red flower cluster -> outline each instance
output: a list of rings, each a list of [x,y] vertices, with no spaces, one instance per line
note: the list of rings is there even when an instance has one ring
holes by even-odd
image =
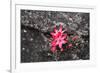
[[[65,35],[64,31],[66,30],[62,31],[62,26],[61,24],[59,29],[58,31],[55,25],[54,32],[49,33],[52,35],[51,49],[52,52],[55,52],[57,49],[57,45],[59,47],[62,52],[64,50],[62,46],[63,44],[70,43],[65,47],[68,48],[72,48],[73,46],[73,44],[69,42],[68,38],[71,38],[69,37],[68,37],[67,32]],[[74,36],[71,40],[74,42],[75,41],[78,39],[78,36]],[[76,45],[77,45],[77,44],[76,43]]]
[[[68,42],[67,38],[67,34],[64,34],[64,31],[62,31],[62,25],[60,25],[60,29],[58,31],[55,26],[54,31],[55,32],[51,32],[51,33],[53,40],[51,43],[52,48],[51,49],[52,52],[55,52],[56,50],[56,46],[58,46],[62,52],[63,50],[62,45]]]

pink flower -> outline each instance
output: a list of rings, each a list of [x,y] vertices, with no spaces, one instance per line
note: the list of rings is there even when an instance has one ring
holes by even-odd
[[[64,34],[64,31],[62,31],[62,25],[60,25],[60,29],[58,31],[55,26],[54,30],[55,31],[51,33],[52,37],[53,41],[52,39],[51,46],[52,46],[51,51],[54,52],[56,51],[56,47],[58,46],[62,52],[63,50],[62,45],[66,43],[67,43],[66,37],[67,39],[67,34]]]
[[[77,46],[78,46],[78,43],[74,44]]]
[[[73,45],[71,43],[65,48],[71,48]]]
[[[67,45],[69,46],[70,49],[72,46],[72,44]]]
[[[78,39],[78,36],[75,36],[71,39],[74,41]]]

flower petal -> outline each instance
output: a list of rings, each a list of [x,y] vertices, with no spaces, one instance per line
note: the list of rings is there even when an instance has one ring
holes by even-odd
[[[62,42],[59,43],[59,48],[62,48]]]
[[[56,47],[52,47],[51,50],[53,52],[55,52],[56,51]]]
[[[60,25],[59,33],[60,32],[62,32],[62,25]]]
[[[64,51],[63,47],[62,49],[61,47],[61,51]]]

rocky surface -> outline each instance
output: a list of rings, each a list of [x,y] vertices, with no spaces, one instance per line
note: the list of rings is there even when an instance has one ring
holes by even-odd
[[[89,58],[89,13],[73,12],[64,12],[48,11],[44,11],[28,10],[21,10],[21,16],[20,14],[21,20],[21,61],[22,63],[31,62],[40,62],[55,61],[59,61],[76,60],[88,60]],[[58,59],[56,60],[53,53],[50,50],[50,40],[49,42],[50,36],[51,38],[50,32],[53,31],[54,25],[59,26],[60,23],[62,23],[63,27],[63,29],[67,29],[68,36],[77,35],[81,38],[79,38],[80,42],[78,47],[75,48],[77,49],[67,49],[63,52],[60,53]]]

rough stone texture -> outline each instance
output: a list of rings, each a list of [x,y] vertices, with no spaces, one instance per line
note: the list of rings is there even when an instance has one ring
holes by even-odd
[[[21,10],[21,16],[20,14],[21,20],[20,19],[21,23],[21,61],[22,63],[29,62],[38,62],[51,61],[55,61],[54,55],[50,50],[50,44],[49,40],[51,36],[50,33],[53,29],[55,25],[58,26],[61,22],[63,25],[63,29],[67,29],[67,31],[68,35],[72,36],[73,35],[77,35],[81,38],[79,39],[80,41],[79,46],[75,49],[67,49],[59,54],[59,59],[56,60],[60,61],[75,60],[85,60],[89,59],[89,13],[73,12],[64,12],[48,11],[44,11],[28,10]]]

